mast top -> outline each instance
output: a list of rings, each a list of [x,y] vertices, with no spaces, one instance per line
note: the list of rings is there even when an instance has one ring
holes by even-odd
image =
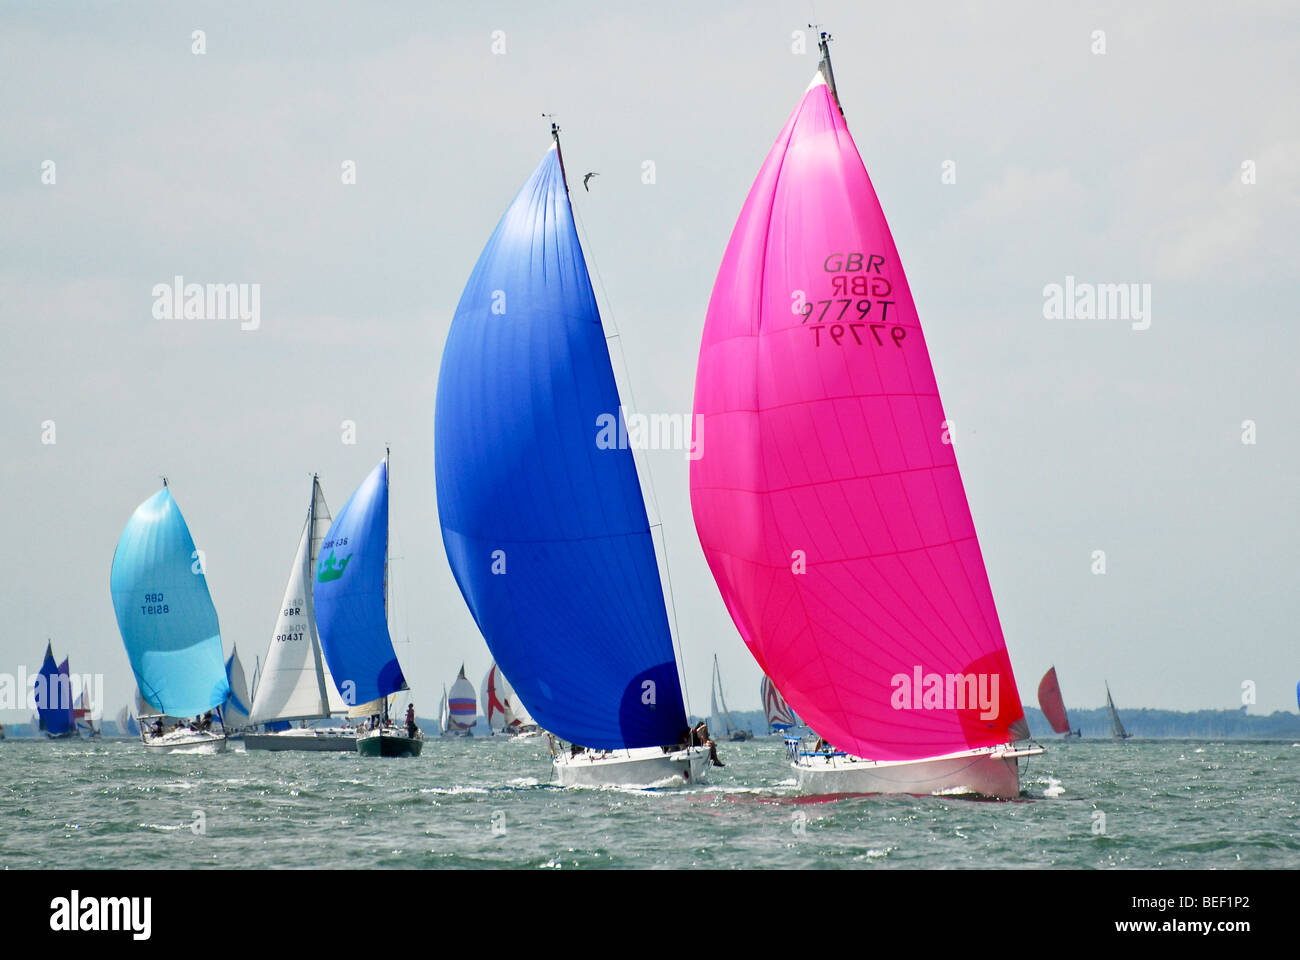
[[[843,110],[839,98],[833,72],[829,48],[829,44],[833,39],[832,35],[818,24],[809,24],[808,26],[819,30],[818,48],[820,55],[818,68],[842,116]]]
[[[566,194],[568,193],[567,175],[565,171],[562,152],[560,145],[560,128],[555,120],[555,115],[551,114],[543,113],[542,118],[551,120],[551,133],[553,140],[554,149],[556,150]]]

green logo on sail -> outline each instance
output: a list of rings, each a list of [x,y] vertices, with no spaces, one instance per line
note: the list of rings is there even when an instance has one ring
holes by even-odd
[[[336,560],[334,552],[332,550],[328,557],[320,561],[317,572],[317,581],[321,583],[337,580],[342,576],[350,558],[351,553],[340,562]]]

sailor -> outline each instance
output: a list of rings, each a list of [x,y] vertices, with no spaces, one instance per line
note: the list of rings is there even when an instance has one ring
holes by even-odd
[[[405,723],[409,737],[413,739],[418,730],[415,720],[415,712],[413,704],[408,704]]]
[[[705,721],[701,720],[691,732],[693,742],[710,747],[710,760],[714,766],[722,767],[725,766],[718,757],[716,744],[710,737],[708,729]]]

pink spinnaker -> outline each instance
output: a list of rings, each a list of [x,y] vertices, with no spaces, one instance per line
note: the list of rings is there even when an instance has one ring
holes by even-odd
[[[804,721],[835,747],[872,760],[912,760],[1009,742],[1024,733],[1023,712],[922,331],[899,257],[869,177],[836,101],[819,73],[782,131],[758,174],[727,247],[708,308],[697,374],[694,411],[700,457],[691,463],[691,500],[698,534],[726,606],[754,657]]]

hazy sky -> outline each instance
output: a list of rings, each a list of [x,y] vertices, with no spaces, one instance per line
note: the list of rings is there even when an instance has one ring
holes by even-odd
[[[1237,708],[1244,680],[1258,684],[1256,712],[1296,708],[1300,430],[1297,426],[1300,172],[1300,15],[1295,4],[827,3],[762,3],[4,4],[0,17],[0,493],[8,506],[0,571],[0,671],[36,670],[48,636],[76,670],[105,673],[109,715],[129,697],[132,681],[109,599],[109,564],[124,522],[166,474],[207,565],[227,651],[236,641],[247,668],[267,649],[316,472],[335,511],[391,445],[395,640],[420,712],[428,716],[463,660],[477,683],[491,660],[454,584],[441,544],[433,483],[433,407],[441,348],[463,284],[499,216],[550,144],[543,112],[557,113],[586,251],[642,412],[688,413],[704,314],[723,249],[755,172],[815,70],[816,51],[792,53],[792,34],[815,16],[831,28],[840,99],[889,219],[921,315],[1013,663],[1025,701],[1054,661],[1069,705],[1100,706],[1107,678],[1120,707]],[[726,614],[695,537],[682,452],[647,457],[662,508],[693,709],[707,710],[710,657],[718,652],[733,708],[757,708],[759,672]],[[155,320],[151,289],[178,274],[192,282],[261,284],[261,327],[244,332],[236,320]],[[1044,319],[1044,287],[1070,276],[1081,282],[1151,284],[1151,322]],[[599,170],[586,194],[571,175]],[[342,421],[356,422],[356,444],[343,444]],[[1093,574],[1093,551],[1105,550],[1106,574]],[[205,31],[206,54],[193,54],[193,31]],[[356,184],[341,183],[344,162],[355,162]]]

